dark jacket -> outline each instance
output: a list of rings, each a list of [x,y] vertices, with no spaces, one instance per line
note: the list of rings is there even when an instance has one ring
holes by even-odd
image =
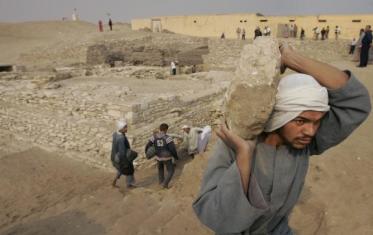
[[[111,160],[113,164],[114,167],[123,174],[126,175],[133,175],[134,173],[134,168],[133,163],[132,163],[127,159],[126,154],[127,150],[130,149],[130,145],[127,138],[124,134],[118,132],[114,132],[112,136],[113,136],[112,147]],[[120,158],[119,164],[115,164],[114,159],[116,154],[118,154],[119,160]]]
[[[372,42],[372,31],[368,30],[370,31],[365,32],[365,34],[362,40],[362,46],[364,46],[369,47],[369,46]]]
[[[163,157],[164,158],[169,157],[171,156],[177,160],[178,160],[178,157],[176,147],[172,138],[166,134],[162,133],[157,133],[150,138],[145,148],[145,152],[147,152],[147,151],[150,146],[155,145],[155,141],[158,139],[163,139],[165,143],[165,144],[164,148],[158,149],[157,152],[157,156],[161,158]]]

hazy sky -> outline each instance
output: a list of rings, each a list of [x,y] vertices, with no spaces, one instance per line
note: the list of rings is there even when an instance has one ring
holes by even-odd
[[[59,20],[63,17],[71,18],[74,8],[77,8],[80,19],[93,22],[97,22],[100,19],[107,19],[107,13],[110,13],[114,21],[129,21],[134,18],[148,18],[152,16],[179,15],[207,14],[222,13],[251,13],[260,12],[266,15],[294,15],[336,13],[366,13],[373,14],[373,0],[255,0],[151,0],[0,0],[0,21],[16,22],[21,21],[52,20]]]

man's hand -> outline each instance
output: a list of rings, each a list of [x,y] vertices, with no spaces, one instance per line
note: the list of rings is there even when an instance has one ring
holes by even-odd
[[[227,129],[227,128],[223,123],[216,132],[219,138],[220,137],[224,142],[224,143],[234,150],[237,154],[240,153],[248,153],[251,155],[253,151],[255,148],[256,141],[247,141],[243,139],[231,131]]]
[[[256,140],[254,141],[246,141],[237,135],[232,132],[233,131],[228,130],[224,123],[216,132],[217,134],[225,143],[227,145],[235,151],[236,155],[236,163],[239,170],[243,190],[246,196],[247,195],[249,184],[251,168],[251,162],[256,144]]]
[[[281,55],[281,65],[280,70],[281,74],[283,74],[288,66],[289,64],[289,55],[294,52],[293,48],[287,44],[287,43],[283,41],[279,41],[279,48]]]

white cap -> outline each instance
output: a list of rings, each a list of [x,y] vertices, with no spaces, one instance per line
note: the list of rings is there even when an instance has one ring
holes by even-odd
[[[184,125],[183,124],[182,129],[184,129],[191,128],[187,125]]]
[[[117,130],[121,130],[122,129],[126,126],[127,126],[127,122],[126,121],[122,119],[123,120],[118,120],[116,124],[117,124]]]

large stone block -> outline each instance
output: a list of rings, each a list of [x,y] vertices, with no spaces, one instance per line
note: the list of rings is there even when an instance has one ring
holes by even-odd
[[[250,139],[261,133],[266,122],[272,110],[275,100],[276,89],[279,81],[279,77],[281,61],[281,57],[277,40],[269,37],[259,37],[251,44],[246,45],[242,51],[235,73],[235,75],[225,96],[224,107],[224,114],[228,127],[235,133],[245,139]]]

